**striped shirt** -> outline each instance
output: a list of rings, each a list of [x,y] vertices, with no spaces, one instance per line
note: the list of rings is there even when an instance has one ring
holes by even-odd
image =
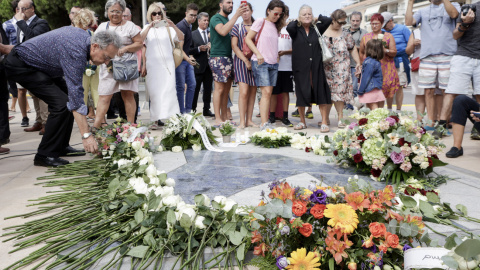
[[[242,82],[247,84],[251,86],[255,86],[255,83],[252,71],[247,69],[246,64],[239,58],[238,58],[235,53],[234,58],[234,72],[235,82]],[[244,41],[244,37],[246,36],[248,31],[242,22],[241,24],[235,24],[231,32],[231,37],[238,37],[238,46],[242,51]]]

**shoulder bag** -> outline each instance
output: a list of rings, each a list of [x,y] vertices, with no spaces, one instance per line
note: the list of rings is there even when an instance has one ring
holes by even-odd
[[[111,59],[112,64],[112,68],[113,76],[114,80],[119,81],[130,81],[138,78],[139,77],[138,66],[137,60],[115,60]],[[109,22],[108,22],[106,27],[107,31],[109,27]]]
[[[166,26],[167,28],[168,33],[170,41],[171,41],[173,56],[175,64],[175,68],[176,68],[182,63],[183,59],[183,51],[180,47],[179,43],[175,42],[175,44],[172,40],[172,39],[169,26]]]
[[[333,59],[333,55],[328,46],[323,38],[323,37],[316,26],[316,24],[313,24],[313,26],[315,30],[317,33],[319,41],[322,51],[322,56],[323,62],[328,62],[332,60]]]
[[[243,39],[243,44],[242,49],[243,53],[247,59],[251,59],[252,55],[253,57],[253,52],[248,46],[246,42],[246,36],[247,38],[246,34]],[[265,20],[264,20],[261,28],[256,37],[255,44],[256,47],[258,43],[258,41],[263,30],[265,24]],[[239,33],[241,30],[240,28]]]
[[[411,64],[411,71],[415,72],[419,70],[420,62],[420,57],[415,57],[417,58],[413,58],[410,60]],[[413,32],[413,37],[415,40],[415,35],[413,31],[412,34]]]

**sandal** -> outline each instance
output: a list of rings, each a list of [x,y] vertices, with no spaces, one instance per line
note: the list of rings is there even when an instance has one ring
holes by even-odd
[[[317,127],[321,127],[323,122],[321,121],[320,122],[319,121],[317,125],[319,126]],[[330,121],[328,120],[326,124],[326,125],[330,125]]]
[[[340,121],[338,124],[338,128],[342,128],[342,129],[346,127],[346,124]]]
[[[294,130],[300,130],[305,129],[308,127],[302,122],[300,122],[296,124],[294,128]]]
[[[330,130],[328,126],[323,124],[322,123],[320,130],[322,133],[328,133]]]

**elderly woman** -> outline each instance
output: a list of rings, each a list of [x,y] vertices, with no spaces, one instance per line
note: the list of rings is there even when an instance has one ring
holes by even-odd
[[[300,116],[300,121],[295,127],[296,131],[307,128],[305,120],[305,107],[309,107],[313,103],[318,104],[323,119],[328,119],[328,108],[331,103],[331,93],[325,75],[321,49],[318,36],[314,26],[314,20],[311,6],[304,5],[300,7],[298,19],[293,21],[288,24],[287,29],[292,39],[292,66],[295,83],[297,100],[296,103]],[[324,33],[332,22],[331,18],[320,15],[315,25],[320,33]],[[324,132],[329,131],[324,128]]]
[[[84,100],[85,104],[88,104],[89,111],[87,117],[88,120],[95,118],[95,114],[94,110],[97,106],[99,97],[98,93],[99,75],[97,68],[91,61],[87,61],[82,83],[84,90]],[[91,35],[94,33],[90,30],[93,28],[97,28],[97,24],[94,12],[88,8],[84,8],[75,13],[72,23],[74,26],[82,29],[87,31]]]
[[[143,47],[140,31],[132,21],[123,20],[123,13],[126,7],[125,0],[108,0],[105,6],[105,15],[110,21],[100,24],[97,30],[108,30],[113,31],[118,34],[121,38],[123,46],[118,52],[113,61],[137,60],[136,52]],[[106,121],[104,117],[108,109],[113,94],[120,91],[125,104],[125,108],[127,116],[127,121],[133,123],[137,107],[134,97],[134,93],[138,92],[138,79],[127,81],[117,81],[113,79],[113,74],[105,64],[101,64],[99,73],[100,79],[98,88],[99,100],[97,110],[97,116],[93,127],[98,128]]]
[[[145,26],[141,33],[141,36],[145,43],[145,49],[142,49],[142,57],[145,63],[142,67],[142,76],[146,76],[146,82],[150,99],[150,117],[151,121],[157,121],[157,125],[153,124],[152,129],[158,128],[158,125],[163,125],[162,119],[168,119],[171,115],[180,114],[180,109],[176,92],[175,64],[173,59],[172,44],[180,42],[180,47],[183,47],[184,34],[171,20],[167,19],[164,5],[160,2],[155,2],[149,6],[147,13],[147,19],[149,24]]]
[[[384,45],[384,57],[381,61],[382,67],[383,82],[382,89],[384,95],[387,100],[388,108],[391,108],[395,94],[400,88],[399,77],[395,65],[394,58],[397,53],[395,40],[391,33],[382,31],[382,27],[384,22],[384,17],[380,14],[376,13],[371,18],[371,22],[372,32],[366,34],[362,39],[360,46],[360,57],[362,61],[365,59],[365,48],[368,41],[372,39],[381,39]]]
[[[331,97],[338,115],[338,128],[344,128],[345,124],[341,121],[343,118],[343,111],[345,102],[349,104],[353,102],[353,86],[350,65],[350,55],[351,53],[356,65],[356,74],[360,71],[361,66],[358,51],[355,46],[355,42],[349,30],[343,30],[342,26],[346,24],[347,14],[342,9],[337,9],[332,13],[331,17],[333,21],[325,32],[323,37],[327,45],[333,54],[333,59],[329,62],[325,64],[325,72],[331,92]],[[328,129],[329,120],[324,118],[323,117],[323,122],[320,123],[322,132]],[[329,113],[331,108],[329,105]]]

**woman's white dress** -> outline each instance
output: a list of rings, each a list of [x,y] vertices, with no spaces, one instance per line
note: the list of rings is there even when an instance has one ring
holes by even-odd
[[[173,56],[172,45],[168,36],[167,27],[160,27],[158,28],[152,27],[149,31],[145,40],[146,52],[146,67],[147,71],[146,82],[150,99],[150,120],[155,121],[161,119],[167,119],[180,112],[176,91],[175,66]],[[175,29],[169,26],[171,36],[173,41],[178,41]],[[147,26],[141,31],[146,31]]]

